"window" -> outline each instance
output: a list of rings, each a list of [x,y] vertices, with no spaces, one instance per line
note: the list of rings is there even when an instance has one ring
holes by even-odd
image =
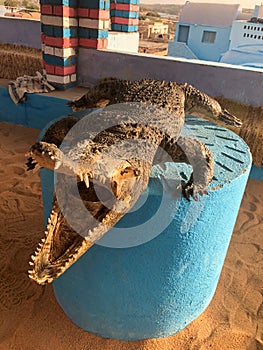
[[[212,31],[204,31],[203,34],[202,38],[202,42],[207,43],[214,43],[215,41],[216,36],[216,32]]]
[[[179,25],[178,42],[182,42],[187,44],[189,35],[189,31],[190,27],[185,25]]]

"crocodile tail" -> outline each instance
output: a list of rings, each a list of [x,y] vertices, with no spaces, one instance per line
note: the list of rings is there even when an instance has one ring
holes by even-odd
[[[68,102],[67,105],[67,106],[71,107],[73,111],[75,111],[82,110],[88,108],[89,101],[88,94],[86,94],[81,97],[74,100]]]
[[[90,104],[85,100],[83,100],[79,99],[81,100],[71,101],[66,104],[71,107],[73,111],[83,110],[87,109],[96,108],[101,108],[105,107],[110,104],[110,100],[108,99],[101,99],[94,103],[90,103]]]

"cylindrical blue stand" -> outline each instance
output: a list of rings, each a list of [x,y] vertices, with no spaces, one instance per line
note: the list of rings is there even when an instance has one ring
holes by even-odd
[[[103,337],[127,340],[135,340],[169,336],[181,330],[202,313],[211,301],[216,288],[250,170],[251,158],[247,145],[234,133],[203,120],[188,116],[183,133],[200,139],[212,150],[215,160],[215,174],[209,190],[209,195],[201,197],[199,202],[187,201],[183,198],[172,198],[169,192],[177,173],[183,171],[189,174],[189,166],[167,163],[164,170],[158,167],[154,168],[150,180],[147,199],[142,207],[136,212],[129,213],[118,223],[117,227],[132,227],[137,225],[140,237],[155,229],[150,220],[147,231],[142,223],[157,215],[161,201],[165,198],[165,206],[155,225],[169,219],[169,224],[160,234],[145,243],[129,248],[112,248],[99,245],[95,245],[70,268],[53,283],[56,299],[70,319],[79,327]],[[41,176],[43,188],[52,181],[51,175],[43,170]],[[46,216],[50,208],[51,196],[44,191],[43,196]],[[161,177],[165,178],[163,191],[161,184]]]

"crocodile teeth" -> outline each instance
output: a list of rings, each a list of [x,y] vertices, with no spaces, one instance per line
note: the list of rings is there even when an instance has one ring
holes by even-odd
[[[106,183],[106,178],[102,175],[97,175],[96,178],[98,181],[104,184]]]
[[[84,180],[87,188],[89,188],[89,178],[87,174],[84,175]]]
[[[62,165],[62,161],[56,161],[55,165],[54,170],[56,170]],[[52,157],[51,158],[52,160]]]
[[[81,181],[83,181],[83,175],[82,172],[79,176]]]
[[[29,265],[32,266],[35,264],[31,261],[29,261]]]
[[[53,160],[56,158],[52,155],[50,158]]]
[[[44,243],[45,242],[45,238],[43,238],[40,240]]]
[[[31,258],[34,262],[36,258],[34,255],[31,255]]]
[[[31,279],[35,278],[30,274],[27,276]]]
[[[28,274],[31,275],[33,274],[33,270],[28,270]]]

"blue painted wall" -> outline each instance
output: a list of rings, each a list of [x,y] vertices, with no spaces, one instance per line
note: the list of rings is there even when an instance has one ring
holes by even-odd
[[[230,36],[231,28],[224,28],[207,26],[188,24],[189,23],[178,22],[176,29],[174,41],[178,41],[179,29],[180,25],[189,26],[189,35],[187,44],[192,51],[198,58],[198,59],[212,61],[219,61],[220,55],[228,50],[229,46],[229,40]],[[216,38],[214,43],[202,43],[203,31],[216,31]]]
[[[0,102],[1,106],[0,111],[0,121],[27,126],[32,128],[41,129],[45,127],[47,123],[57,118],[68,114],[72,112],[71,108],[66,105],[69,100],[38,94],[27,94],[25,102],[21,103],[17,105],[11,99],[7,88],[0,88]]]

